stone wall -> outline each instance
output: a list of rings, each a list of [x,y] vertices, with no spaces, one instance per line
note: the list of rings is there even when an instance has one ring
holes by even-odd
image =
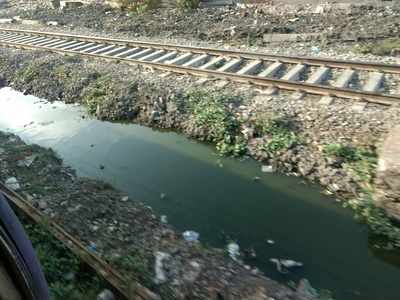
[[[378,188],[375,197],[375,201],[386,210],[389,216],[400,222],[400,124],[390,131],[383,145],[379,160],[377,178],[377,182]]]

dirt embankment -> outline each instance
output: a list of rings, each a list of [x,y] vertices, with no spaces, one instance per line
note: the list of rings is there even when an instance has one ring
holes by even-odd
[[[56,21],[62,27],[69,29],[116,34],[125,34],[125,36],[163,39],[172,38],[215,42],[219,41],[233,45],[264,45],[263,35],[267,33],[313,33],[322,34],[319,42],[323,43],[364,40],[379,38],[398,37],[400,33],[400,26],[398,20],[400,16],[400,4],[393,2],[384,6],[362,5],[357,4],[317,5],[300,4],[294,5],[278,5],[240,8],[240,7],[206,8],[192,11],[179,11],[175,9],[160,9],[138,14],[115,10],[99,5],[91,5],[83,7],[67,9],[62,11],[39,6],[35,4],[25,5],[15,5],[0,11],[0,17],[8,17],[19,16],[24,19],[40,20],[44,24],[49,21]]]

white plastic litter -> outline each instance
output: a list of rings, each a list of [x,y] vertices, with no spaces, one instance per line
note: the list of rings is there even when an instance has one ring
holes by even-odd
[[[5,182],[5,186],[10,189],[16,191],[20,189],[21,188],[19,183],[17,179],[15,177],[12,177],[8,178]]]
[[[167,216],[165,215],[161,215],[160,219],[161,223],[166,224],[168,223]]]
[[[170,255],[167,253],[162,252],[158,251],[155,255],[155,275],[154,282],[157,284],[161,284],[167,281],[167,276],[164,271],[163,265],[163,261],[170,258]]]
[[[184,239],[189,242],[193,242],[198,241],[200,234],[194,231],[189,231],[191,230],[183,232],[183,234],[182,234]]]
[[[227,245],[227,250],[229,255],[232,259],[236,261],[240,255],[240,248],[238,244],[234,242],[232,242]]]

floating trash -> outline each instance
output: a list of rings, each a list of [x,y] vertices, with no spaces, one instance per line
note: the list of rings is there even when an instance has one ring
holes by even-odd
[[[229,255],[233,260],[237,261],[237,260],[240,255],[240,248],[238,244],[234,242],[232,242],[227,245],[227,250]]]
[[[184,239],[189,242],[193,242],[198,241],[200,234],[194,231],[185,231],[184,233],[183,231],[183,235],[182,233]]]
[[[303,263],[288,259],[281,259],[271,258],[270,261],[276,265],[278,272],[282,273],[283,274],[287,274],[289,271],[287,269],[295,267],[302,267],[303,265]]]
[[[160,219],[161,223],[166,224],[168,223],[167,216],[165,215],[161,215]]]

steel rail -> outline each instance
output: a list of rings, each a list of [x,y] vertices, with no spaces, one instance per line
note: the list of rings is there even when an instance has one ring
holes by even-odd
[[[88,251],[84,245],[77,239],[68,233],[59,225],[55,222],[46,218],[42,213],[33,206],[19,194],[6,187],[4,183],[0,182],[0,189],[7,197],[11,202],[10,204],[32,220],[33,221],[38,224],[42,223],[46,220],[47,229],[61,242],[83,261],[88,265],[114,289],[123,299],[128,299],[152,300],[157,299],[156,295],[138,283],[133,283],[129,286],[123,276],[98,256],[92,252]]]
[[[182,74],[188,74],[206,77],[212,76],[242,83],[265,87],[274,87],[285,90],[300,92],[323,96],[333,96],[350,99],[353,99],[386,105],[391,105],[400,103],[400,95],[391,95],[348,89],[350,88],[339,88],[331,86],[327,86],[302,82],[289,81],[280,79],[265,78],[251,75],[240,75],[233,73],[223,72],[215,70],[205,70],[196,68],[167,64],[111,56],[99,54],[86,53],[78,51],[58,49],[44,46],[37,46],[25,44],[9,42],[2,42],[0,39],[0,45],[7,46],[15,48],[32,50],[39,49],[52,52],[85,56],[90,57],[114,61],[121,61],[130,64],[146,66],[165,71],[169,71]]]
[[[400,64],[388,64],[369,62],[338,60],[323,58],[300,56],[277,55],[253,52],[200,47],[187,46],[168,44],[154,43],[122,39],[116,39],[92,36],[76,35],[61,33],[46,32],[27,30],[0,28],[0,32],[17,33],[32,35],[37,35],[70,39],[93,42],[94,41],[109,44],[132,46],[136,46],[152,48],[163,50],[173,50],[186,51],[198,54],[205,54],[250,59],[260,59],[266,61],[279,61],[285,63],[295,64],[302,63],[311,66],[325,66],[333,68],[338,68],[345,69],[349,68],[357,70],[374,71],[389,73],[400,74]]]

